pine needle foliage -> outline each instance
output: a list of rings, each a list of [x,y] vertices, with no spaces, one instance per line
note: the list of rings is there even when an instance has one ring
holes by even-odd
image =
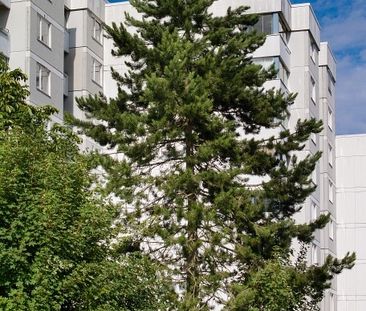
[[[112,54],[125,59],[126,73],[111,72],[118,85],[118,96],[109,100],[101,95],[78,99],[79,106],[91,120],[84,121],[74,120],[73,124],[79,126],[85,134],[122,155],[119,162],[111,158],[103,160],[109,176],[109,190],[132,207],[124,216],[140,246],[152,256],[171,268],[182,294],[179,310],[207,310],[212,303],[226,303],[227,299],[238,294],[232,289],[235,284],[244,285],[250,280],[249,275],[275,258],[278,248],[284,254],[290,253],[293,239],[310,244],[314,231],[324,227],[328,220],[327,214],[308,224],[296,224],[292,216],[301,209],[305,200],[316,189],[309,177],[321,155],[310,155],[300,160],[295,153],[302,150],[311,133],[319,133],[322,127],[321,122],[313,120],[299,120],[293,132],[282,126],[289,115],[289,107],[295,99],[295,94],[286,95],[276,90],[263,88],[264,83],[276,77],[274,67],[266,70],[252,62],[251,54],[264,43],[265,36],[252,30],[258,18],[247,13],[247,6],[229,10],[222,16],[213,16],[208,10],[215,0],[130,0],[131,5],[141,14],[140,20],[126,14],[125,24],[105,26],[107,34],[114,42]],[[315,284],[321,293],[336,262],[329,258],[330,263],[320,268],[327,277]],[[352,263],[352,257],[346,257],[343,267]]]

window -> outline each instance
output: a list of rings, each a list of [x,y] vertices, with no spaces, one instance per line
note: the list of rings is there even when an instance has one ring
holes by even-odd
[[[316,104],[316,94],[315,81],[312,77],[310,78],[311,82],[310,80],[311,84],[311,98],[314,104]]]
[[[93,81],[100,85],[102,85],[102,73],[103,75],[102,67],[101,63],[94,59],[93,62],[93,72],[92,77]]]
[[[278,74],[281,81],[287,86],[288,82],[289,75],[289,71],[287,69],[284,65],[282,61],[280,59],[279,63]]]
[[[330,130],[333,130],[333,115],[332,111],[328,106],[328,126]]]
[[[329,94],[331,94],[332,95],[334,87],[334,79],[332,75],[328,69],[328,90]]]
[[[45,67],[40,64],[37,63],[37,64],[36,85],[38,89],[48,95],[50,95],[50,71]]]
[[[263,15],[259,16],[259,20],[258,21],[253,27],[256,31],[261,33],[268,34],[272,34],[273,32],[273,18],[272,14],[266,14],[268,15]]]
[[[253,59],[253,63],[259,65],[261,65],[264,69],[268,70],[274,63],[274,58],[272,57],[264,57],[262,58],[257,58]]]
[[[317,146],[317,134],[315,133],[311,133],[311,137],[310,135],[311,139],[311,140],[315,146],[316,144]]]
[[[332,240],[334,240],[334,223],[332,219],[331,219],[328,224],[329,228],[329,238]]]
[[[317,185],[317,180],[318,182],[317,177],[317,166],[315,166],[315,168],[312,173],[311,178],[314,185]]]
[[[316,63],[317,54],[318,50],[316,44],[313,40],[311,40],[310,45],[310,56],[314,64],[315,63]]]
[[[311,205],[311,220],[314,221],[318,218],[318,207],[312,200]]]
[[[40,41],[49,47],[51,47],[51,23],[46,20],[45,18],[40,15],[38,15],[38,24],[39,28],[38,39]]]
[[[333,149],[331,145],[329,143],[328,146],[328,162],[331,167],[333,167]]]
[[[281,19],[283,18],[280,18],[279,25],[279,32],[281,37],[286,44],[287,44],[289,39],[290,33],[287,29],[283,20]]]
[[[100,22],[95,19],[94,18],[93,31],[93,38],[100,43],[102,42],[102,27]]]
[[[317,145],[317,134],[315,133],[311,133],[310,138],[314,145]],[[311,114],[310,117],[312,119],[317,119],[314,117],[315,116]]]
[[[318,250],[316,245],[314,244],[312,244],[311,253],[312,259],[312,263],[313,265],[317,265],[319,264],[318,257]]]
[[[329,179],[328,190],[328,197],[330,202],[333,203],[334,197],[334,188],[333,184]]]

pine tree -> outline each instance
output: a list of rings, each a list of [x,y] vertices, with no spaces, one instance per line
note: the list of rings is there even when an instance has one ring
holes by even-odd
[[[124,215],[141,247],[163,263],[170,267],[182,292],[182,300],[178,310],[207,310],[212,303],[222,303],[239,295],[237,289],[250,284],[250,276],[280,255],[286,256],[291,252],[294,239],[310,244],[315,230],[323,228],[329,219],[325,214],[310,224],[296,224],[291,216],[300,211],[305,200],[314,190],[310,177],[320,153],[298,161],[295,153],[302,150],[311,133],[321,132],[322,123],[314,120],[299,120],[293,132],[280,126],[289,115],[289,106],[296,97],[262,87],[265,82],[274,78],[277,73],[272,66],[268,71],[252,62],[251,54],[264,43],[265,37],[251,29],[258,17],[246,13],[247,7],[230,8],[224,16],[214,17],[208,11],[214,0],[131,0],[130,2],[143,17],[139,20],[126,14],[126,24],[105,26],[107,34],[114,42],[113,56],[125,57],[126,75],[111,71],[119,86],[117,97],[109,100],[102,96],[92,96],[78,99],[79,106],[92,121],[72,121],[88,136],[123,155],[121,161],[105,160],[111,191],[133,207]],[[317,273],[308,273],[307,283],[319,294],[328,286],[328,281],[334,273],[352,265],[353,257],[347,256],[342,262],[329,258],[325,266],[310,268]],[[263,135],[267,129],[278,129],[275,136]],[[126,27],[134,27],[138,33],[131,34]]]

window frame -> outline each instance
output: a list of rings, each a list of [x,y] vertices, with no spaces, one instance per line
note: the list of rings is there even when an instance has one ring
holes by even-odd
[[[328,106],[327,121],[328,127],[332,132],[333,130],[333,123],[334,125],[333,118],[333,113],[332,109]]]
[[[103,30],[102,23],[95,17],[93,17],[93,31],[92,38],[100,44],[102,44],[102,37],[103,39],[102,30]]]
[[[318,206],[315,202],[311,200],[311,220],[314,221],[318,219],[319,215],[319,211]]]
[[[102,63],[97,60],[94,58],[93,57],[92,72],[92,81],[98,85],[102,87],[103,85],[103,67]],[[97,75],[97,71],[96,68],[100,67],[99,75]],[[99,79],[96,78],[99,76]]]
[[[40,14],[37,14],[38,22],[38,33],[37,40],[49,48],[52,49],[52,23],[45,18],[45,17]],[[47,40],[45,40],[43,31],[45,26],[46,26],[47,30]]]
[[[312,264],[318,266],[319,264],[318,248],[316,244],[312,242],[311,253]]]
[[[315,165],[315,167],[311,174],[311,179],[312,183],[316,186],[318,185],[318,180],[317,169],[317,165]]]
[[[36,82],[36,86],[39,91],[47,95],[47,96],[51,96],[51,71],[40,63],[37,63]],[[44,78],[43,74],[46,73],[46,87],[44,84]]]
[[[317,46],[314,40],[312,39],[310,39],[310,57],[313,63],[316,64],[317,53],[318,51]]]
[[[254,30],[255,30],[259,33],[262,33],[266,35],[270,35],[274,33],[274,22],[273,13],[269,14],[262,14],[258,16],[258,22],[254,25],[252,26]],[[265,18],[268,18],[266,17],[270,17],[271,21],[270,22],[270,26],[271,28],[269,32],[266,28]]]
[[[315,79],[311,76],[310,75],[310,80],[311,92],[311,96],[310,96],[312,101],[315,106],[316,104],[316,83]]]
[[[333,149],[333,147],[329,142],[328,145],[328,163],[332,168],[334,165]]]
[[[334,203],[334,186],[333,182],[329,179],[328,182],[328,198],[329,202]]]
[[[335,234],[334,226],[334,222],[331,218],[328,224],[329,228],[329,239],[333,241],[334,241],[334,232]]]

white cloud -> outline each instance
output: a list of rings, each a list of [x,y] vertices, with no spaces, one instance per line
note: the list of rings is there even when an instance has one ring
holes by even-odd
[[[315,8],[325,13],[321,19],[322,31],[322,40],[328,40],[332,48],[336,52],[337,58],[337,112],[337,133],[341,134],[360,133],[366,133],[366,31],[366,0],[317,0],[314,4]]]

